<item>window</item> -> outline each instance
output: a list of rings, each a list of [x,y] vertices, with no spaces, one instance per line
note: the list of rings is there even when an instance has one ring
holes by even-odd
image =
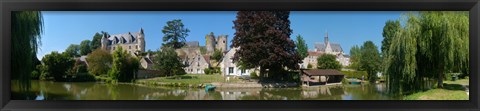
[[[136,45],[136,49],[138,49],[138,45]]]
[[[225,40],[222,42],[225,43]]]
[[[229,67],[229,73],[233,73],[233,67]]]
[[[245,68],[244,70],[243,68],[241,71],[242,74],[246,72]]]
[[[129,46],[129,49],[131,49],[131,46]]]
[[[115,47],[113,47],[113,50],[115,50]]]

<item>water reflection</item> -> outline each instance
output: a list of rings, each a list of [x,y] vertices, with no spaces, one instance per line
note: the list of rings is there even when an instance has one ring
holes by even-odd
[[[206,91],[202,89],[180,88],[168,88],[160,87],[156,88],[127,84],[118,84],[114,85],[110,84],[105,84],[90,82],[80,82],[76,83],[68,82],[32,81],[32,92],[25,94],[19,94],[16,82],[12,82],[12,93],[13,99],[42,100],[383,100],[400,99],[382,94],[385,90],[385,84],[357,85],[342,85],[322,86],[295,88],[271,88],[267,89],[259,88],[219,88],[214,91]]]

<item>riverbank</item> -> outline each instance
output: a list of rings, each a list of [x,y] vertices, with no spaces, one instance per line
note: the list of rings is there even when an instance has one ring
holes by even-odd
[[[298,87],[298,83],[283,83],[271,82],[259,83],[258,80],[254,79],[243,80],[238,77],[229,77],[228,81],[226,81],[226,78],[220,75],[214,75],[194,74],[188,74],[177,77],[159,77],[147,79],[140,79],[135,82],[135,84],[150,86],[155,86],[178,87],[202,88],[207,84],[211,84],[217,87],[218,88],[277,88],[294,87]]]
[[[416,93],[409,95],[408,95],[403,99],[408,100],[469,100],[469,79],[459,79],[461,80],[453,81],[445,81],[444,84],[444,88],[441,88],[433,89],[423,92]]]

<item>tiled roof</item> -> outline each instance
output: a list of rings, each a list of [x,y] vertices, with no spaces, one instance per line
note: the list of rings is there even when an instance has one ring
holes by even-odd
[[[344,75],[344,74],[337,70],[333,69],[311,69],[309,70],[303,70],[302,72],[307,75],[312,76],[318,76],[333,75]]]
[[[124,44],[137,43],[137,35],[140,33],[136,32],[132,32],[134,33],[117,34],[111,35],[110,36],[108,39],[111,41],[116,41],[113,43],[118,44]]]

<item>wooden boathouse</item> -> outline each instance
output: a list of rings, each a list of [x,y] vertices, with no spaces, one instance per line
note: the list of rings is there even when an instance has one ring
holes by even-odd
[[[301,70],[301,78],[302,84],[310,86],[311,85],[325,85],[329,83],[340,83],[344,77],[344,74],[337,70],[333,69],[307,69],[305,70]]]

